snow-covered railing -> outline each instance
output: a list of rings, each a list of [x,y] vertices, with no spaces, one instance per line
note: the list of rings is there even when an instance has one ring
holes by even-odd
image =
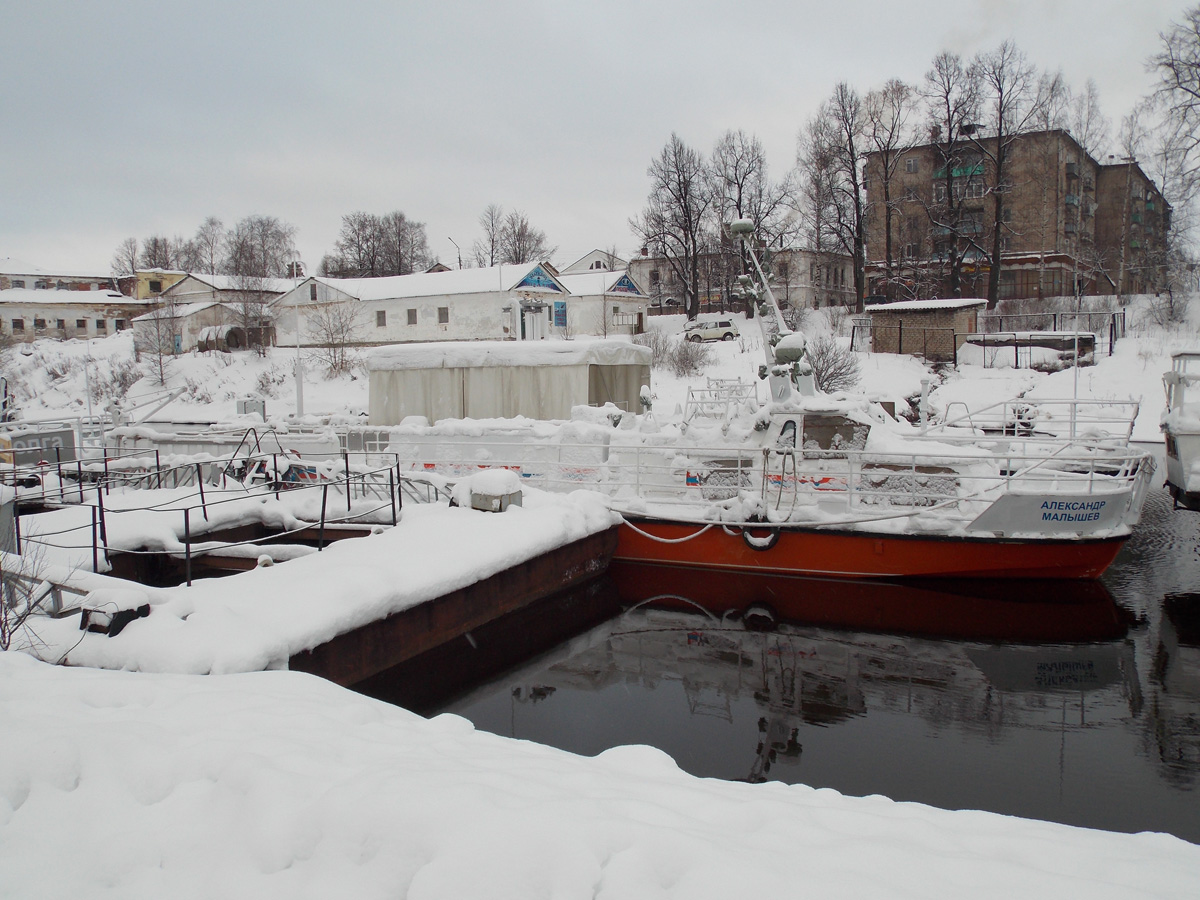
[[[726,420],[747,402],[757,402],[756,385],[736,379],[719,379],[709,378],[707,388],[688,388],[683,420],[687,424],[698,418]]]
[[[1133,400],[1017,399],[1003,401],[973,410],[964,403],[956,402],[948,405],[940,421],[930,426],[927,432],[941,440],[960,440],[977,441],[980,435],[1002,435],[1049,440],[1074,440],[1083,439],[1121,445],[1129,442],[1141,402]],[[965,433],[955,433],[955,429],[966,429]]]
[[[129,492],[122,495],[125,502],[119,506],[105,502],[105,493],[102,489],[88,490],[84,504],[90,511],[90,521],[54,532],[39,528],[25,538],[25,543],[92,548],[92,571],[101,571],[100,558],[107,564],[111,553],[171,552],[184,559],[187,583],[191,583],[192,540],[212,529],[247,523],[261,514],[260,502],[286,493],[288,508],[298,511],[299,531],[317,528],[317,551],[323,547],[327,527],[355,524],[396,524],[403,504],[400,473],[392,466],[374,470],[359,466],[335,472],[328,461],[315,464],[327,470],[309,483],[287,484],[280,481],[238,481],[222,471],[215,482],[209,482],[199,473],[194,493],[183,486],[185,493],[164,484],[164,490],[146,494],[147,503],[129,505]],[[108,536],[113,517],[151,515],[159,525],[178,536],[181,547],[174,551],[139,549],[135,546],[114,546]],[[279,539],[279,533],[266,538],[219,544],[219,549]],[[17,552],[21,552],[22,535],[19,517],[16,521]],[[319,492],[320,502],[304,502],[304,493]],[[245,502],[255,500],[246,518]],[[212,462],[213,471],[229,460]],[[222,512],[236,503],[231,514]]]
[[[907,511],[913,514],[934,512],[951,527],[973,520],[996,499],[1005,493],[1031,493],[1066,496],[1119,494],[1147,479],[1154,465],[1146,454],[1105,446],[1005,439],[1002,451],[995,454],[948,444],[934,452],[813,451],[743,447],[612,446],[605,455],[592,445],[552,445],[524,455],[517,446],[509,456],[492,455],[486,460],[426,456],[400,456],[404,472],[436,473],[452,480],[489,467],[515,470],[525,483],[550,491],[598,490],[624,502],[696,506],[748,500],[785,518],[816,519],[815,512],[865,516]]]

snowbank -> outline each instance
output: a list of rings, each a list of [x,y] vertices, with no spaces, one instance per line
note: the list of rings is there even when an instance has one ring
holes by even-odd
[[[423,718],[299,673],[269,672],[201,678],[55,668],[16,654],[0,654],[0,717],[5,723],[0,771],[0,883],[7,898],[289,898],[568,898],[891,897],[1054,898],[1175,898],[1191,894],[1200,880],[1200,848],[1164,834],[1122,835],[968,811],[957,812],[778,783],[751,785],[690,777],[659,751],[640,746],[615,748],[591,759],[479,732],[455,715]]]

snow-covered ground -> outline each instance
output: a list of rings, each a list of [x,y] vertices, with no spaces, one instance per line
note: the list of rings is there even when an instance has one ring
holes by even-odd
[[[429,720],[295,672],[189,677],[50,667],[18,654],[0,654],[0,895],[24,898],[385,898],[615,898],[845,897],[850,898],[1177,898],[1193,895],[1200,880],[1200,848],[1164,834],[1122,835],[967,811],[957,812],[778,783],[750,785],[690,777],[659,751],[641,746],[615,748],[590,759],[477,731],[465,719],[445,715]]]
[[[296,414],[295,349],[277,347],[263,357],[252,354],[189,354],[167,361],[165,386],[159,382],[156,361],[149,357],[134,365],[132,335],[127,331],[99,341],[41,341],[10,352],[5,375],[25,418],[36,419],[100,414],[117,395],[128,422],[147,414],[166,391],[180,391],[178,398],[152,416],[154,421],[233,421],[238,398],[259,397],[266,399],[268,418],[283,420]],[[1158,424],[1164,397],[1161,378],[1174,351],[1200,348],[1200,303],[1191,303],[1193,323],[1170,330],[1144,325],[1148,317],[1132,309],[1130,335],[1118,342],[1113,356],[1099,356],[1095,366],[1074,369],[1047,374],[1031,370],[970,366],[936,372],[909,356],[859,353],[860,389],[874,399],[896,402],[898,411],[920,395],[922,378],[931,379],[930,408],[936,413],[955,403],[975,409],[1027,392],[1033,397],[1139,400],[1143,403],[1134,434],[1136,440],[1161,441]],[[757,325],[738,316],[741,335],[736,341],[705,343],[710,360],[701,376],[682,379],[661,368],[653,372],[656,417],[662,420],[683,411],[689,387],[704,387],[708,378],[738,379],[757,384],[762,397],[766,389],[756,374],[764,359]],[[305,416],[363,422],[368,405],[368,379],[362,366],[338,378],[327,378],[316,359],[306,359],[303,395]],[[651,317],[649,327],[679,335],[685,321],[683,316]],[[811,313],[804,323],[814,334],[829,330],[822,314]]]
[[[624,746],[590,759],[478,732],[458,717],[422,718],[298,673],[270,671],[205,676],[55,667],[18,653],[0,655],[0,895],[15,897],[620,897],[838,896],[843,897],[1181,897],[1200,885],[1200,848],[1169,836],[1111,834],[973,812],[954,812],[780,784],[747,785],[692,778],[655,749]],[[133,622],[117,641],[95,634],[70,651],[73,664],[198,673],[265,668],[365,615],[419,601],[422,593],[476,580],[511,562],[516,537],[472,532],[472,521],[518,522],[531,541],[601,528],[607,513],[577,499],[564,508],[556,501],[490,517],[445,508],[405,512],[408,529],[341,543],[324,552],[228,579],[160,595],[153,616]],[[1093,368],[1055,373],[968,368],[935,374],[909,357],[861,354],[862,390],[901,406],[933,378],[933,409],[963,402],[974,408],[1021,393],[1143,401],[1134,437],[1156,440],[1170,352],[1200,346],[1194,329],[1136,331]],[[128,333],[97,342],[41,342],[12,353],[5,375],[27,418],[73,417],[100,409],[119,395],[127,416],[136,419],[159,391],[148,360],[135,367]],[[156,418],[200,421],[232,418],[239,397],[266,396],[269,418],[295,413],[291,350],[276,349],[268,356],[191,355],[171,362],[166,385],[182,394]],[[739,341],[707,345],[713,358],[702,377],[688,380],[655,371],[656,416],[670,416],[707,377],[755,380],[763,354],[750,324]],[[354,421],[368,406],[365,374],[324,380],[310,363],[304,411]],[[446,529],[481,552],[466,563],[456,553],[433,584],[411,584],[414,571],[450,555]],[[360,596],[360,603],[321,612],[322,598],[333,592]],[[138,650],[124,659],[109,655],[118,644]],[[47,652],[69,637],[47,632]],[[651,322],[678,331],[681,321]]]

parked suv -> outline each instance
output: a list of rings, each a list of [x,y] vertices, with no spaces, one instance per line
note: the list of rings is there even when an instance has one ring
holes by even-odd
[[[731,319],[710,319],[693,321],[685,324],[684,335],[687,340],[694,342],[698,342],[710,340],[721,340],[730,341],[735,339],[739,334],[737,324]]]

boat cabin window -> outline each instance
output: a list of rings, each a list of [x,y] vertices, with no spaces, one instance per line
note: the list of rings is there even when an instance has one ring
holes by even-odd
[[[776,449],[783,450],[794,450],[796,447],[796,439],[797,429],[795,420],[787,420],[783,424],[776,440]]]

